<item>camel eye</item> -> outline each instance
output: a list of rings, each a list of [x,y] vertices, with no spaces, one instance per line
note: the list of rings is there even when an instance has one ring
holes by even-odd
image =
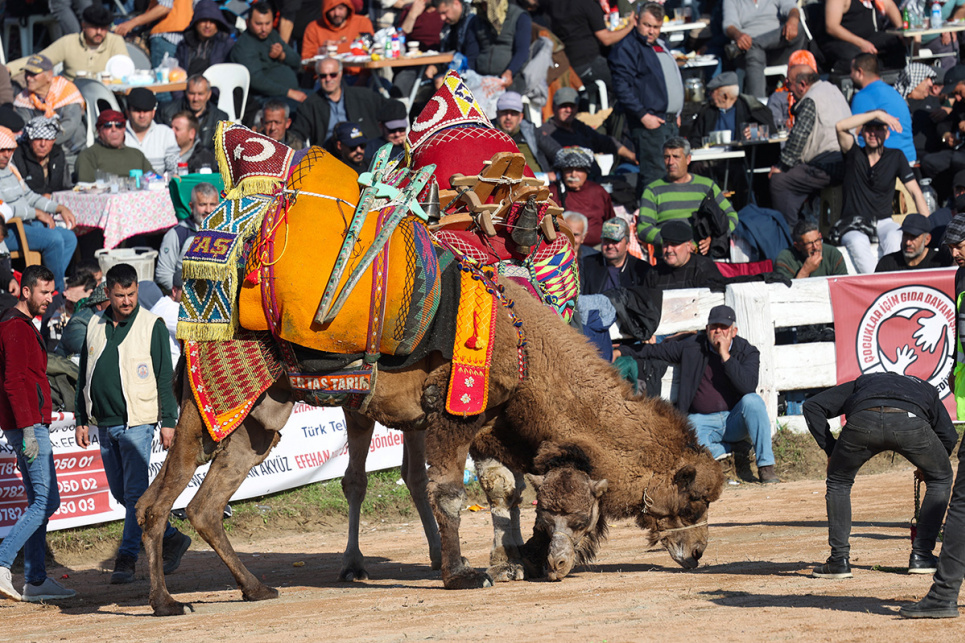
[[[570,522],[570,527],[575,531],[582,531],[586,529],[590,525],[590,520],[588,516],[579,516],[574,518]]]

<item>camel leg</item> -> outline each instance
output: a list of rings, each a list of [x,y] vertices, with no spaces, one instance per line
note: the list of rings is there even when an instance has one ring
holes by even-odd
[[[466,497],[463,479],[464,469],[470,443],[480,424],[479,418],[463,420],[446,415],[436,411],[427,423],[426,450],[429,471],[428,495],[439,527],[442,552],[442,577],[446,589],[468,589],[492,586],[492,579],[487,573],[474,570],[462,556],[459,537],[460,513]]]
[[[425,463],[426,448],[424,431],[410,431],[404,435],[402,468],[401,472],[421,520],[429,548],[431,569],[436,570],[441,569],[441,548],[439,532],[427,492],[428,475]]]
[[[162,547],[163,535],[169,514],[177,498],[187,486],[200,463],[205,459],[202,442],[204,428],[201,418],[190,394],[184,397],[191,402],[184,404],[172,445],[157,476],[138,502],[136,508],[137,521],[142,528],[142,541],[147,557],[151,585],[150,602],[156,616],[183,615],[185,604],[175,601],[167,589],[163,570]]]
[[[187,514],[194,528],[219,556],[234,576],[245,600],[252,601],[276,598],[279,591],[263,584],[242,563],[229,541],[223,525],[223,512],[225,506],[244,480],[251,469],[261,463],[268,455],[280,436],[279,432],[266,430],[255,422],[247,420],[228,437],[222,449],[214,460],[197,493],[187,507]]]
[[[346,409],[345,413],[349,454],[349,462],[341,483],[343,492],[349,504],[349,520],[348,539],[338,580],[343,581],[366,580],[370,577],[364,567],[364,559],[359,546],[360,513],[367,489],[367,476],[365,465],[374,428],[375,421]]]
[[[490,504],[494,531],[493,546],[491,552],[489,573],[496,582],[519,580],[524,579],[524,570],[519,548],[523,544],[519,522],[521,495],[525,485],[521,476],[516,475],[501,463],[491,458],[487,458],[476,461],[477,476]]]

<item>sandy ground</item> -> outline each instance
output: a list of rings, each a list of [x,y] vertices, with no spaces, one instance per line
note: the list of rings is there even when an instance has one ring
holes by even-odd
[[[107,562],[68,561],[68,567],[50,570],[80,596],[59,606],[0,602],[0,638],[23,640],[115,641],[326,640],[396,641],[411,640],[619,641],[640,640],[680,641],[877,640],[955,640],[964,623],[952,620],[922,622],[899,619],[896,609],[926,593],[932,577],[905,574],[910,547],[908,522],[913,510],[912,474],[910,469],[859,477],[854,490],[853,579],[834,581],[809,578],[811,567],[827,558],[824,481],[808,480],[772,486],[747,485],[727,488],[721,500],[711,506],[711,541],[696,571],[681,570],[663,549],[648,549],[643,533],[631,523],[615,523],[597,561],[560,582],[518,582],[475,591],[446,591],[430,568],[419,524],[366,523],[361,541],[372,580],[347,584],[335,581],[345,540],[341,532],[272,536],[234,543],[252,572],[282,590],[279,600],[244,603],[226,568],[206,545],[195,543],[168,584],[177,599],[191,602],[195,611],[182,617],[154,618],[148,605],[148,584],[142,559],[136,584],[111,587]],[[463,512],[463,553],[480,568],[487,561],[491,532],[488,512]],[[532,525],[533,509],[527,506],[523,525]]]

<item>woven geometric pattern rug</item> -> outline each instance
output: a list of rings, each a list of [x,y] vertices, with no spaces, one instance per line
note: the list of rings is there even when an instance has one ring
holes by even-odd
[[[476,415],[485,411],[487,403],[491,361],[495,342],[495,326],[497,306],[496,298],[487,285],[480,277],[478,270],[461,263],[461,291],[456,320],[455,338],[451,365],[450,382],[446,403],[446,410],[453,415]]]
[[[271,194],[284,186],[294,154],[293,149],[262,134],[253,131],[244,126],[221,120],[217,127],[215,137],[215,153],[227,193],[227,199],[237,199],[244,195],[259,194]]]
[[[258,397],[274,383],[283,373],[283,367],[275,344],[269,333],[244,331],[236,339],[225,341],[185,341],[186,369],[190,385],[205,425],[214,440],[220,441],[240,425],[247,416]]]
[[[237,312],[238,270],[246,240],[257,233],[267,209],[273,206],[275,199],[262,195],[253,195],[234,200],[223,201],[203,222],[203,227],[193,239],[183,259],[184,287],[176,336],[180,339],[206,341],[232,339],[238,327]]]

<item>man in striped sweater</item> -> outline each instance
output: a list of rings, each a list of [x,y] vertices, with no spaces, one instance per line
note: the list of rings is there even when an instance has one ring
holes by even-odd
[[[643,192],[638,217],[637,234],[643,244],[663,245],[660,227],[670,220],[690,220],[694,227],[698,250],[703,255],[710,253],[715,234],[708,223],[702,225],[700,216],[695,216],[706,198],[710,197],[708,205],[715,208],[726,217],[726,233],[715,235],[723,241],[736,227],[738,220],[737,214],[718,186],[711,179],[689,173],[691,150],[688,140],[681,137],[673,137],[662,146],[666,172],[666,176],[649,184]]]

